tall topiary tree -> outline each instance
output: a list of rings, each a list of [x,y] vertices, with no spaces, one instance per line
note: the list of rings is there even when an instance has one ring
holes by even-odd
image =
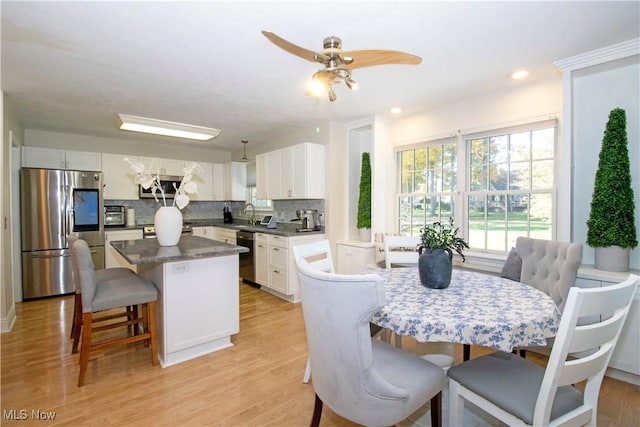
[[[615,246],[632,249],[638,245],[634,220],[634,195],[631,183],[630,164],[627,145],[626,120],[625,109],[615,108],[610,113],[604,134],[595,180],[594,191],[592,197],[590,216],[587,222],[588,229],[587,238],[587,244],[592,247],[604,247]]]
[[[367,151],[362,154],[361,172],[359,190],[357,225],[358,229],[371,229],[371,172],[370,155]]]

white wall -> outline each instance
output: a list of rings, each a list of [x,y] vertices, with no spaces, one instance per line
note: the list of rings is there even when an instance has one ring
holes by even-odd
[[[635,221],[637,233],[640,233],[640,98],[640,55],[635,56],[582,69],[573,72],[573,136],[574,150],[573,161],[574,165],[573,210],[572,232],[574,240],[578,242],[586,242],[587,229],[586,222],[589,216],[596,170],[604,132],[610,111],[618,106],[626,110],[628,145],[633,189],[635,198]],[[583,254],[583,264],[594,264],[594,250],[585,243]],[[630,265],[631,269],[640,269],[640,249],[637,248],[631,252]]]
[[[557,77],[536,81],[530,83],[520,82],[507,90],[491,93],[435,108],[431,110],[393,120],[390,125],[390,141],[394,147],[452,136],[459,130],[466,133],[506,126],[534,118],[539,118],[550,115],[559,115],[562,110],[562,80],[560,72]]]

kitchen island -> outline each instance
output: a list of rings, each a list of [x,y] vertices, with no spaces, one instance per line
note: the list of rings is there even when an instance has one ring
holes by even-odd
[[[182,236],[177,246],[161,247],[155,239],[147,239],[116,241],[110,243],[129,263],[137,266],[138,274],[153,282],[159,292],[157,316],[159,362],[166,367],[232,346],[231,335],[239,333],[239,253],[248,252],[246,248],[195,236]]]

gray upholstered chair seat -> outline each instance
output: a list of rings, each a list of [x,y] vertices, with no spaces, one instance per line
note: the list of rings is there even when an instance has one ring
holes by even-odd
[[[135,272],[127,268],[116,267],[112,268],[97,270],[96,269],[94,275],[96,283],[101,283],[120,278],[131,277],[131,275],[135,275]]]
[[[455,380],[463,386],[478,394],[499,407],[532,425],[535,407],[544,375],[545,369],[523,358],[511,353],[499,352],[473,359],[463,364],[452,367],[448,372],[449,377]],[[572,385],[559,388],[551,410],[551,420],[580,406],[583,401],[583,394]]]
[[[138,305],[157,300],[158,292],[153,284],[140,278],[137,275],[133,274],[128,277],[101,282],[99,286],[96,286],[96,291],[92,303],[92,311],[99,311],[126,306]]]
[[[412,390],[414,394],[405,394],[406,417],[411,414],[424,404],[424,398],[417,397],[436,395],[443,387],[446,376],[441,368],[431,363],[424,363],[424,360],[402,350],[376,339],[372,339],[372,359],[374,368],[390,383],[404,390]],[[394,397],[389,397],[392,401]],[[378,396],[383,398],[386,396]]]

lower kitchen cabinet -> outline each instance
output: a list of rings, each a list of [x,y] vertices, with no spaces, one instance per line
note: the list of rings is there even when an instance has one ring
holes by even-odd
[[[105,268],[122,267],[132,269],[133,271],[137,271],[136,266],[128,263],[110,244],[111,241],[134,240],[143,239],[143,232],[140,228],[134,230],[121,230],[105,231]]]
[[[640,287],[636,292],[628,316],[609,363],[609,368],[607,371],[607,376],[635,384],[640,386]],[[623,273],[610,272],[601,270],[586,266],[583,266],[579,269],[576,281],[576,286],[583,288],[589,288],[614,285],[626,279],[630,273],[631,273],[639,276],[640,272],[634,271]]]
[[[369,264],[375,264],[375,245],[369,242],[349,241],[337,242],[337,256],[333,258],[337,260],[336,272],[340,274],[359,274],[364,272]]]
[[[255,259],[256,283],[261,285],[262,289],[290,302],[299,302],[299,286],[297,276],[295,259],[292,249],[295,245],[309,243],[326,239],[324,234],[318,234],[303,236],[287,237],[265,233],[255,233]]]
[[[236,230],[219,227],[211,227],[213,230],[213,240],[231,244],[236,245]]]
[[[207,238],[212,240],[216,240],[215,238],[214,227],[212,226],[198,226],[196,227],[192,227],[192,231],[194,236],[202,237]]]

